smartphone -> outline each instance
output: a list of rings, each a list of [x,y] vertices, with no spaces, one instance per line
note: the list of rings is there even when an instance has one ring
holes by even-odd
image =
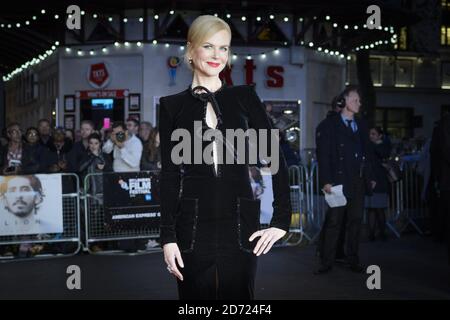
[[[5,173],[14,172],[16,168],[17,167],[9,166],[11,167],[7,167],[5,170]]]
[[[109,129],[110,127],[111,122],[110,124],[110,118],[104,118],[103,124],[103,128],[105,129]]]

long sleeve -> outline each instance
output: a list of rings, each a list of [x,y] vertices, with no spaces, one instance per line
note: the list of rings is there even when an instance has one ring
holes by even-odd
[[[133,137],[127,142],[129,143],[125,143],[123,148],[119,149],[119,153],[121,158],[125,163],[131,167],[135,168],[139,168],[140,164],[142,153],[142,148],[143,150],[142,144],[138,138],[134,137]]]
[[[113,142],[109,139],[108,140],[104,145],[102,149],[103,152],[108,154],[112,152],[114,147],[114,146]]]
[[[332,144],[332,140],[330,127],[330,123],[329,117],[322,122],[318,126],[316,129],[316,149],[317,157],[320,188],[327,184],[334,184],[332,176],[331,153]]]
[[[279,165],[277,173],[272,173],[272,183],[274,199],[272,204],[273,208],[273,215],[270,226],[288,231],[290,226],[292,211],[291,207],[290,194],[289,178],[287,165],[281,149],[279,145],[279,140],[276,136],[272,136],[271,129],[274,129],[271,124],[268,116],[262,103],[256,93],[253,87],[249,87],[248,90],[247,105],[249,112],[249,123],[250,127],[257,130],[262,129],[268,130],[266,145],[268,151],[267,153],[271,158],[273,153],[271,149],[271,136],[276,140],[278,148],[278,161]]]
[[[171,243],[176,242],[175,221],[179,203],[180,181],[181,181],[179,165],[174,164],[171,159],[171,154],[173,143],[171,140],[171,135],[174,129],[173,121],[167,109],[166,100],[162,98],[160,99],[159,122],[160,131],[161,169],[161,215],[160,232],[161,246],[167,243]]]

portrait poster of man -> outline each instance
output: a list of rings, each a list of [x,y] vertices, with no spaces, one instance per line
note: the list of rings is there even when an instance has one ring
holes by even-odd
[[[144,172],[124,173],[111,173],[103,175],[104,191],[104,202],[105,222],[112,230],[132,230],[144,228],[158,228],[160,221],[160,208],[159,185],[159,180],[158,176],[152,173]]]
[[[56,174],[52,175],[35,175],[13,176],[0,176],[0,236],[21,235],[63,233],[63,211],[62,192],[61,175]]]

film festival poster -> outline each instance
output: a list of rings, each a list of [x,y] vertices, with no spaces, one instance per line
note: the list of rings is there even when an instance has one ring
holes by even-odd
[[[62,182],[61,175],[57,174],[48,175],[39,174],[35,175],[11,176],[0,176],[0,236],[26,235],[49,234],[58,234],[63,233],[63,212],[62,189]]]
[[[135,172],[131,173],[112,173],[103,175],[105,222],[111,230],[132,230],[148,228],[159,228],[160,218],[159,178],[155,173],[141,172]]]

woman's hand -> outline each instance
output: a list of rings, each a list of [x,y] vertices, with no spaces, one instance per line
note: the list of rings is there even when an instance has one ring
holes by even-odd
[[[252,234],[248,241],[252,242],[256,237],[260,237],[260,238],[254,249],[253,253],[258,256],[262,254],[260,253],[266,254],[272,247],[274,243],[283,237],[286,233],[286,231],[275,227],[271,227],[271,228],[260,230]]]
[[[168,271],[182,281],[183,281],[183,277],[181,273],[178,269],[177,264],[182,268],[184,268],[184,264],[182,258],[181,259],[181,254],[177,244],[175,243],[168,243],[163,246],[164,255],[164,259],[167,266]]]

